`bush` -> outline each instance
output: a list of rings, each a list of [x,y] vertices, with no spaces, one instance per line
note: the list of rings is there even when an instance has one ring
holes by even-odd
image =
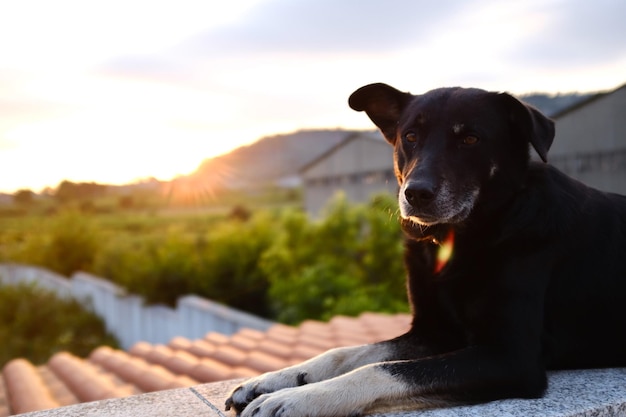
[[[174,306],[178,297],[189,293],[189,283],[193,278],[197,255],[194,251],[192,242],[182,234],[172,230],[158,236],[141,236],[135,237],[127,236],[111,238],[109,242],[99,253],[94,263],[94,273],[111,280],[133,293],[141,295],[150,304],[165,304]]]
[[[73,211],[64,211],[57,215],[31,222],[29,229],[21,231],[5,231],[0,234],[0,259],[10,261],[38,265],[50,269],[63,275],[68,276],[77,271],[92,271],[95,258],[101,243],[99,230],[95,226],[89,217]]]
[[[317,223],[310,223],[303,213],[289,213],[283,220],[283,227],[274,244],[263,256],[261,267],[270,278],[269,294],[272,301],[273,314],[280,322],[297,323],[308,318],[327,319],[338,314],[354,315],[366,310],[395,312],[407,310],[402,262],[403,247],[398,223],[389,208],[394,204],[380,196],[367,207],[349,205],[340,194],[330,204],[324,219]]]
[[[219,301],[233,307],[266,317],[270,314],[267,294],[269,286],[269,277],[259,266],[261,258],[272,244],[275,235],[280,226],[275,217],[265,211],[254,215],[249,220],[244,222],[233,220],[224,222],[214,227],[202,242],[202,250],[199,257],[202,272],[193,283],[194,293]]]
[[[80,271],[91,271],[99,246],[99,239],[97,231],[87,216],[73,212],[64,212],[55,218],[51,226],[49,239],[49,243],[43,250],[44,264],[51,269],[66,276],[70,276],[73,272]]]
[[[352,205],[339,195],[328,207],[322,220],[312,221],[303,212],[293,208],[274,212],[236,208],[231,213],[169,216],[81,214],[75,211],[37,219],[22,219],[22,227],[15,221],[0,229],[0,259],[43,266],[66,275],[82,270],[110,279],[133,293],[143,296],[148,303],[163,303],[173,306],[180,296],[195,294],[265,317],[289,323],[296,323],[305,319],[325,319],[337,314],[357,314],[365,310],[394,312],[407,310],[402,260],[403,248],[395,201],[391,196],[376,197],[367,205]]]
[[[12,358],[23,357],[37,364],[45,363],[55,352],[68,351],[79,356],[85,357],[95,348],[100,345],[119,346],[114,337],[107,333],[103,322],[91,312],[86,311],[78,301],[58,298],[54,293],[32,285],[2,285],[0,280],[0,338],[2,345],[0,352],[0,368]]]
[[[258,267],[260,258],[270,245],[275,232],[275,223],[268,214],[257,214],[247,221],[227,220],[212,226],[208,231],[198,230],[194,233],[186,233],[173,227],[164,235],[132,239],[118,239],[116,244],[109,244],[99,255],[94,268],[96,274],[109,278],[130,291],[144,296],[148,303],[163,303],[173,306],[178,297],[189,294],[196,294],[258,315],[267,316],[269,312],[267,299],[268,279]]]

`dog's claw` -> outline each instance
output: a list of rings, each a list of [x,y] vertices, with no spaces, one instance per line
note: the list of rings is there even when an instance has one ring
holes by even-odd
[[[239,386],[232,391],[230,395],[225,401],[225,410],[228,411],[232,409],[236,412],[238,417],[243,411],[255,398],[259,396],[257,392],[258,383],[251,385],[246,384]]]
[[[226,400],[225,405],[225,410],[228,411],[234,406],[234,400],[233,402],[232,397],[230,397]]]

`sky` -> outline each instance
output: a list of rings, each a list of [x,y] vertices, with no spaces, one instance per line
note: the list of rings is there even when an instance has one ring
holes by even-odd
[[[113,0],[0,0],[0,193],[26,188],[35,191],[57,186],[62,180],[123,184],[150,177],[166,180],[194,171],[203,160],[252,142],[263,136],[309,128],[372,129],[366,116],[348,109],[347,98],[358,86],[382,81],[401,90],[419,93],[438,87],[455,85],[522,94],[531,92],[562,93],[612,90],[626,83],[626,2],[622,0],[526,0],[515,1],[485,0]]]

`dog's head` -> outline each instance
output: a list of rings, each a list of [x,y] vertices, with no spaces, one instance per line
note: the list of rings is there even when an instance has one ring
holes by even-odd
[[[529,162],[529,143],[545,162],[554,136],[554,124],[537,110],[504,93],[495,93],[477,89],[449,88],[436,89],[421,95],[406,93],[384,84],[371,84],[358,89],[350,96],[349,105],[355,110],[365,112],[395,149],[395,172],[400,186],[399,197],[400,212],[403,219],[421,227],[456,224],[465,222],[481,200],[490,199],[489,204],[505,199],[505,194],[514,192],[522,183]]]

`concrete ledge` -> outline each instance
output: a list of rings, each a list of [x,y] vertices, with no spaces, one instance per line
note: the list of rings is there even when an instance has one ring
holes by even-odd
[[[495,417],[531,416],[554,417],[589,417],[626,416],[626,368],[553,372],[549,375],[550,385],[544,398],[533,400],[513,399],[472,406],[463,406],[440,409],[433,409],[379,414],[380,417],[435,417],[468,416]],[[181,416],[233,417],[234,413],[224,411],[224,400],[234,385],[242,380],[233,380],[192,387],[82,404],[26,414],[21,416],[36,417],[156,416]]]

